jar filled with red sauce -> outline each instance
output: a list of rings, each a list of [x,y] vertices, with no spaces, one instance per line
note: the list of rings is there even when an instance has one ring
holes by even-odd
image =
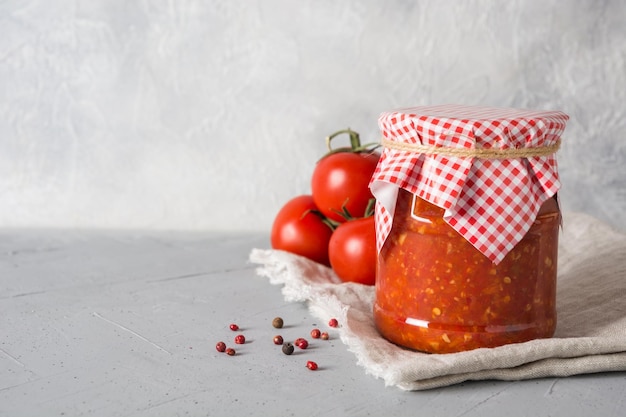
[[[558,206],[554,198],[544,203],[538,216],[526,235],[499,264],[495,265],[446,223],[442,216],[444,210],[401,189],[399,193],[392,230],[379,255],[377,293],[374,314],[376,326],[387,339],[399,345],[426,352],[447,353],[550,337],[554,333],[556,325],[556,311],[555,307],[557,252],[560,217]]]
[[[515,152],[480,163],[481,155],[472,153],[478,147],[488,148],[491,138],[483,140],[475,135],[469,139],[472,149],[462,162],[450,165],[455,153],[446,154],[443,158],[433,148],[453,149],[458,143],[436,133],[432,142],[416,128],[418,142],[407,142],[407,136],[399,139],[388,134],[398,127],[388,122],[382,129],[388,145],[395,139],[412,146],[385,148],[379,169],[372,179],[379,182],[372,189],[377,198],[396,194],[394,199],[383,200],[376,215],[379,246],[375,301],[373,314],[376,327],[383,337],[400,346],[428,353],[450,353],[482,348],[490,348],[552,336],[556,327],[556,298],[558,239],[561,216],[555,192],[559,185],[556,171],[536,174],[538,167],[545,169],[555,167],[550,149],[542,151],[559,139],[553,136],[534,142],[529,155],[539,149],[540,156],[517,157]],[[412,126],[442,119],[449,122],[455,111],[461,113],[459,125],[466,123],[475,128],[477,123],[503,125],[520,118],[533,121],[554,118],[558,122],[551,130],[559,135],[567,119],[563,113],[519,115],[512,110],[487,109],[461,106],[452,110],[433,107],[404,110]],[[452,195],[442,190],[446,177],[438,184],[432,173],[440,175],[451,167],[468,170],[465,176],[454,171],[460,185]],[[519,238],[513,242],[507,242],[507,219],[517,219],[526,218],[515,225]],[[457,224],[480,224],[482,220],[488,229],[492,221],[498,224],[490,232],[477,227],[471,232]],[[492,190],[486,178],[494,178],[494,172],[507,172],[500,185]],[[552,189],[538,191],[535,184],[552,176]],[[499,192],[507,198],[493,197],[495,207],[488,207],[487,200]],[[544,134],[549,128],[538,122]],[[529,128],[525,139],[533,135],[533,129]],[[424,187],[421,181],[427,181],[433,188]],[[385,222],[388,230],[381,234]],[[522,169],[536,163],[533,169]],[[479,190],[470,188],[480,183]],[[461,205],[464,209],[452,214]],[[526,212],[518,216],[516,210]],[[510,170],[505,167],[523,167]]]

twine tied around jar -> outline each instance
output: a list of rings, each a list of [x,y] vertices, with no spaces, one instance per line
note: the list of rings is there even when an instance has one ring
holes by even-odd
[[[507,159],[524,158],[546,156],[556,153],[560,147],[561,143],[560,137],[553,145],[524,148],[496,149],[498,148],[473,148],[475,149],[443,147],[424,145],[417,143],[395,142],[383,137],[381,143],[385,148],[428,155],[437,155],[451,157],[473,157],[481,159]]]

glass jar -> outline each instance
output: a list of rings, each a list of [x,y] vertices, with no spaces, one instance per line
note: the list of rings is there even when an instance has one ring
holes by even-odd
[[[385,338],[403,347],[430,353],[450,353],[486,347],[493,347],[552,336],[556,326],[556,286],[558,235],[561,218],[556,197],[552,197],[543,204],[533,224],[524,238],[496,265],[443,220],[444,210],[400,188],[391,231],[379,253],[374,314],[375,325]]]

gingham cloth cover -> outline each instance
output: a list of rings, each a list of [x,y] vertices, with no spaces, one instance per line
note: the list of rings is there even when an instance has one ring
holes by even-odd
[[[546,156],[509,159],[481,159],[474,157],[451,157],[439,155],[427,155],[413,152],[384,148],[378,165],[369,186],[377,200],[376,207],[377,249],[381,249],[391,230],[398,189],[402,188],[444,209],[444,220],[496,264],[522,239],[532,224],[542,203],[554,195],[560,187],[556,158],[554,154]],[[441,105],[409,108],[382,113],[378,121],[383,137],[391,141],[448,148],[516,149],[554,145],[559,140],[569,117],[562,112],[453,105]]]

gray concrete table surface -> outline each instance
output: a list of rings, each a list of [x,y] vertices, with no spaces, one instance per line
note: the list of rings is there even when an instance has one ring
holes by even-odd
[[[404,392],[365,373],[331,328],[312,317],[303,303],[285,303],[279,288],[258,275],[247,259],[252,247],[269,248],[267,234],[117,231],[2,230],[0,236],[0,416],[432,416],[621,416],[626,414],[626,373],[611,373],[510,382],[496,381],[469,382],[444,388],[418,392]],[[274,334],[280,334],[287,340],[305,336],[311,343],[310,348],[286,357],[272,341]],[[329,341],[313,340],[308,334],[314,326],[330,332]],[[234,357],[217,352],[214,345],[221,340],[238,351]],[[275,316],[283,317],[286,326],[278,331],[270,325]],[[238,346],[232,341],[239,332],[247,337],[246,343]],[[309,359],[319,363],[318,371],[309,371],[305,365]],[[231,322],[240,325],[240,332],[230,331]]]

